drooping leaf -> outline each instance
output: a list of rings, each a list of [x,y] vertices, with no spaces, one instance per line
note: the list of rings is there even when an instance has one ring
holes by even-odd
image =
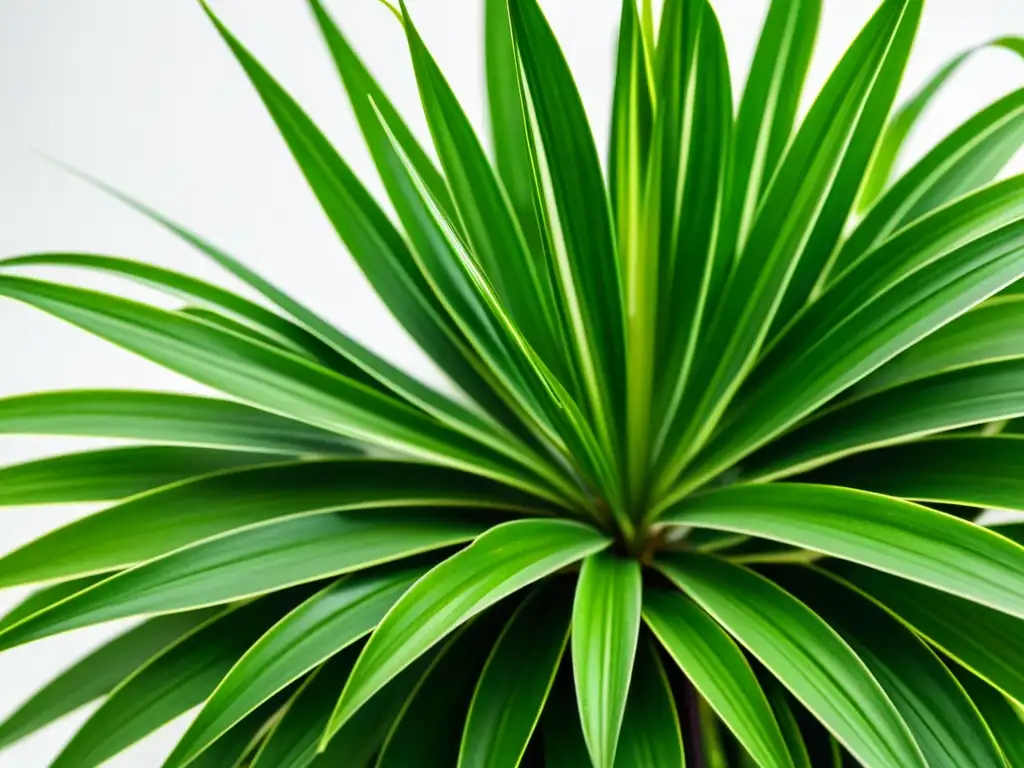
[[[425,561],[410,565],[402,563],[348,576],[305,601],[270,629],[242,656],[216,688],[202,710],[166,761],[165,768],[185,766],[255,709],[297,679],[372,630],[399,597],[430,566]]]
[[[607,552],[600,552],[587,558],[582,565],[573,606],[571,639],[573,668],[581,723],[592,762],[599,768],[610,768],[614,765],[617,745],[626,707],[640,627],[642,582],[640,565],[636,560],[621,558]]]
[[[364,459],[277,464],[231,471],[186,481],[138,496],[61,527],[0,558],[0,587],[82,575],[128,566],[215,536],[289,518],[345,511],[425,508],[530,509],[529,497],[518,497],[511,489],[458,471],[407,462]],[[423,511],[423,522],[428,522],[432,512]]]
[[[0,648],[7,648],[68,630],[133,615],[167,613],[224,603],[277,590],[292,585],[330,577],[467,541],[488,528],[490,521],[452,514],[425,516],[421,514],[377,511],[300,518],[247,530],[193,545],[120,573],[0,633]]]
[[[461,735],[477,681],[495,640],[509,617],[503,606],[497,606],[463,626],[439,651],[433,662],[423,675],[403,707],[383,744],[377,764],[378,768],[403,768],[414,764],[430,768],[448,768],[457,762]]]
[[[459,768],[514,768],[521,760],[539,719],[568,640],[571,611],[571,595],[564,580],[553,580],[551,584],[540,587],[522,603],[495,644],[479,679],[468,712],[459,755]]]
[[[883,768],[896,765],[925,767],[926,763],[901,716],[864,664],[830,626],[803,604],[767,580],[747,570],[708,556],[687,554],[663,558],[658,565],[665,574],[716,619],[796,696],[864,766]]]
[[[805,603],[837,631],[865,663],[891,699],[910,729],[929,766],[936,768],[956,768],[967,765],[1001,765],[1001,755],[984,722],[959,684],[933,652],[905,626],[869,600],[812,569],[775,567],[765,573]]]
[[[782,734],[763,691],[743,654],[723,629],[699,606],[684,595],[664,588],[646,589],[644,596],[644,618],[658,639],[694,686],[753,758],[766,768],[792,768],[792,763]]]
[[[366,700],[416,658],[474,615],[531,583],[608,546],[609,541],[592,528],[568,521],[524,520],[504,524],[487,531],[468,548],[437,566],[415,584],[394,606],[370,638],[338,702],[328,735],[345,723]]]
[[[1024,698],[1024,621],[954,596],[851,563],[829,560],[827,569],[861,590],[948,654],[1020,702]]]
[[[676,507],[661,519],[665,522],[734,531],[776,540],[864,564],[953,594],[1024,619],[1024,548],[982,527],[932,509],[888,497],[850,489],[812,485],[775,483],[766,485],[736,485],[691,498]]]
[[[274,621],[302,599],[301,589],[281,592],[237,609],[220,612],[152,659],[119,685],[70,741],[53,763],[56,768],[91,768],[100,764],[179,715],[202,702],[241,655]]]
[[[107,694],[165,648],[213,616],[214,612],[209,609],[154,618],[121,634],[76,662],[47,683],[37,691],[0,724],[0,748],[6,747],[80,707]]]

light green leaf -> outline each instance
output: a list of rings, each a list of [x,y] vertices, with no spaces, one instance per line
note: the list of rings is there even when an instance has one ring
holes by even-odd
[[[1002,758],[991,734],[963,689],[933,652],[906,627],[868,599],[810,568],[771,568],[766,574],[801,600],[838,631],[868,667],[891,699],[910,729],[931,768],[957,768],[970,765],[1000,766]]]
[[[452,466],[476,467],[486,474],[512,479],[521,471],[510,467],[501,469],[507,460],[485,449],[482,445],[450,430],[418,410],[302,358],[238,336],[193,319],[104,294],[24,278],[0,277],[0,293],[37,307],[168,368],[227,393],[304,422],[380,446]]]
[[[96,574],[88,576],[57,583],[50,586],[40,588],[35,591],[0,618],[0,631],[19,623],[24,619],[53,605],[108,578],[110,574]]]
[[[759,765],[765,768],[792,768],[793,764],[781,732],[763,691],[744,655],[727,634],[702,608],[682,594],[662,588],[648,588],[644,593],[643,614],[646,622],[669,654],[680,667],[694,686]]]
[[[608,546],[609,540],[590,527],[573,522],[554,520],[524,520],[499,525],[481,536],[468,548],[444,561],[416,583],[396,604],[371,636],[339,700],[327,733],[328,737],[351,717],[367,699],[414,660],[467,620],[503,598],[556,571]]]
[[[1024,57],[1024,38],[1005,37],[977,46],[957,55],[939,69],[897,112],[888,124],[860,195],[858,207],[862,212],[868,209],[886,187],[898,160],[904,144],[934,98],[939,94],[946,83],[974,53],[992,46],[1015,52]]]
[[[571,593],[565,580],[555,580],[533,592],[517,610],[497,641],[482,672],[470,705],[460,747],[458,768],[515,768],[521,760],[539,719],[568,640],[571,611]]]
[[[754,455],[743,466],[744,480],[760,480],[774,479],[806,471],[848,455],[890,445],[904,443],[942,431],[1016,417],[1024,415],[1024,360],[996,363],[952,372],[884,391],[829,410]]]
[[[946,653],[1018,701],[1024,701],[1024,624],[1021,620],[960,598],[851,563],[828,561],[827,569],[864,592]]]
[[[46,725],[90,702],[107,694],[135,671],[180,637],[212,617],[213,611],[203,610],[152,619],[121,634],[67,668],[37,691],[0,724],[0,749],[9,745],[35,732]]]
[[[116,688],[71,740],[52,764],[53,768],[91,768],[99,765],[158,728],[203,701],[244,651],[279,617],[302,598],[294,591],[286,591],[236,609],[219,613],[150,660]]]
[[[175,484],[133,498],[57,529],[0,558],[0,587],[78,576],[128,566],[221,534],[290,518],[334,512],[416,507],[527,510],[532,506],[529,498],[498,484],[457,471],[409,462],[367,459],[288,463],[225,472]],[[425,511],[421,518],[429,524],[430,513]]]
[[[660,569],[723,626],[779,679],[835,736],[866,768],[889,768],[893,766],[927,766],[905,723],[874,677],[844,641],[816,614],[774,584],[747,570],[706,555],[674,555],[659,562]]]
[[[821,284],[826,285],[869,251],[877,247],[900,229],[943,205],[992,181],[1024,141],[1024,88],[1010,94],[973,116],[930,151],[872,205],[866,216],[859,222],[835,255]]]
[[[249,465],[265,464],[285,460],[283,455],[177,446],[139,446],[98,450],[58,456],[0,468],[0,506],[13,506],[100,501],[120,499],[192,477]]]
[[[404,591],[429,568],[428,563],[421,562],[414,565],[398,564],[351,575],[311,597],[278,622],[247,651],[220,683],[167,760],[165,768],[186,765],[255,709],[289,684],[371,631]]]
[[[386,510],[299,518],[235,533],[188,547],[118,574],[0,633],[0,650],[71,629],[139,614],[167,613],[219,604],[361,569],[469,540],[490,526],[483,516],[430,515]]]
[[[1024,548],[978,525],[915,504],[867,492],[824,486],[780,483],[764,485],[736,485],[697,496],[680,504],[662,518],[664,522],[733,531],[784,542],[866,565],[918,582],[1019,617],[1024,617]]]
[[[610,768],[614,765],[617,744],[627,703],[641,617],[642,576],[639,562],[633,559],[624,559],[606,551],[588,556],[582,565],[573,606],[571,639],[573,668],[581,723],[591,759],[597,768]]]
[[[804,479],[811,481],[856,488],[917,501],[958,504],[1024,511],[1024,436],[1008,435],[981,437],[966,435],[948,435],[872,451],[844,459],[816,470]]]
[[[685,766],[685,760],[679,719],[670,685],[652,640],[648,637],[640,642],[614,765],[620,768],[659,768],[670,766]]]
[[[292,454],[341,455],[354,453],[352,443],[339,435],[238,403],[223,400],[175,394],[110,390],[79,390],[26,394],[0,400],[0,434],[58,435],[122,438],[192,446]]]
[[[1020,332],[1024,324],[1024,294],[997,298],[962,315],[891,360],[859,384],[855,391],[858,397],[953,370],[1024,357],[1024,335]]]
[[[460,738],[477,681],[497,636],[509,617],[503,606],[499,606],[481,616],[474,618],[443,646],[407,700],[386,739],[376,764],[378,768],[403,768],[414,765],[426,768],[451,768],[458,760]]]

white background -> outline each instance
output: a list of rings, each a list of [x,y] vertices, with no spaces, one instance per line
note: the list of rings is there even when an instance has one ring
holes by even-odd
[[[372,347],[412,371],[435,380],[437,374],[391,320],[339,244],[251,88],[195,2],[179,0],[0,0],[0,257],[42,250],[83,250],[133,257],[233,284],[188,249],[135,214],[43,162],[33,151],[42,151],[110,181],[213,239]],[[300,101],[376,193],[380,189],[335,74],[305,4],[299,0],[211,0],[226,22]],[[199,391],[199,387],[24,307],[0,301],[0,397],[48,388],[105,387]],[[543,4],[574,68],[600,146],[605,147],[618,0],[544,0]],[[1024,34],[1024,3],[1019,0],[929,0],[903,90],[913,89],[948,57],[964,48],[1004,34]],[[482,67],[482,0],[408,0],[412,14],[477,126],[483,130],[485,107]],[[395,20],[375,0],[334,0],[329,3],[352,41],[413,125],[425,136],[405,47]],[[917,155],[979,107],[1024,82],[1024,64],[1007,52],[983,52],[961,73],[912,142]],[[0,655],[0,719],[57,670],[121,627],[105,626],[54,638]],[[878,0],[827,0],[809,84],[813,94]],[[744,78],[768,0],[712,0],[724,28],[737,83]],[[0,510],[0,554],[85,512],[82,507]],[[46,765],[89,713],[83,710],[0,754],[0,768],[35,768]],[[181,719],[107,764],[122,768],[155,768],[188,721]],[[0,437],[0,465],[96,444],[82,440]],[[28,590],[0,591],[0,614],[25,596]],[[91,279],[131,296],[140,291]]]

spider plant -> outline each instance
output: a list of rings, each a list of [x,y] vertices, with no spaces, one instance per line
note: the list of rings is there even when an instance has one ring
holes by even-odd
[[[144,262],[88,253],[41,253],[4,260],[0,295],[26,303],[223,393],[223,398],[131,391],[54,391],[0,400],[0,432],[120,437],[125,444],[0,470],[0,505],[109,501],[109,505],[0,558],[0,587],[44,584],[0,622],[0,650],[126,616],[145,619],[57,676],[0,725],[0,747],[95,699],[102,702],[52,764],[58,768],[92,768],[189,709],[200,710],[164,766],[391,766],[664,768],[670,766],[790,768],[1024,766],[1024,525],[978,523],[984,508],[1024,509],[1024,440],[1011,426],[1024,412],[1024,292],[1024,176],[995,180],[1024,140],[1024,89],[973,115],[902,175],[894,173],[905,139],[969,50],[894,110],[924,0],[883,0],[800,120],[796,120],[822,0],[773,0],[737,110],[720,26],[708,0],[667,0],[657,20],[649,2],[622,2],[610,146],[603,165],[570,70],[537,0],[486,0],[486,66],[493,153],[475,132],[404,5],[391,8],[405,37],[434,148],[423,147],[318,0],[309,1],[391,202],[385,211],[293,99],[208,8],[211,20],[248,77],[345,246],[399,322],[450,378],[452,395],[407,375],[212,244],[118,191],[108,190],[184,239],[263,297],[258,301]],[[182,300],[173,311],[33,276],[30,267],[90,269],[144,284]],[[1024,40],[1006,37],[991,44],[1024,56]]]

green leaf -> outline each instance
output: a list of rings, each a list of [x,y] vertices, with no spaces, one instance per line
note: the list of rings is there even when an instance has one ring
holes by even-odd
[[[289,691],[285,691],[265,703],[236,725],[210,748],[189,764],[191,768],[248,768],[249,760],[258,750],[266,735],[283,713],[288,700]]]
[[[134,446],[68,454],[0,468],[0,506],[13,506],[100,501],[120,499],[192,477],[235,468],[284,460],[283,455],[177,446]]]
[[[702,340],[702,356],[695,362],[692,381],[679,408],[680,426],[670,431],[661,460],[656,495],[662,494],[689,460],[706,441],[756,360],[795,266],[819,216],[872,83],[892,39],[901,26],[907,5],[919,5],[919,0],[887,0],[847,52],[819,96],[786,153],[759,209],[745,248],[724,287],[724,291]]]
[[[907,442],[939,432],[1024,415],[1024,361],[1008,361],[951,372],[875,394],[825,412],[750,458],[743,466],[744,480],[774,479],[806,471],[848,455],[876,448]]]
[[[581,378],[587,412],[591,414],[595,430],[605,448],[617,456],[622,425],[616,423],[625,397],[624,371],[625,357],[622,288],[607,195],[596,148],[581,99],[566,59],[536,0],[508,0],[515,47],[519,55],[521,86],[529,117],[528,128],[534,171],[560,299],[559,315],[567,325],[574,366]]]
[[[746,387],[747,398],[737,402],[734,418],[715,437],[683,481],[682,488],[694,488],[765,443],[895,355],[1017,279],[1024,273],[1024,219],[957,249],[884,292],[855,311],[831,334],[818,329],[819,341],[803,350],[802,354],[751,380]]]
[[[499,525],[481,536],[468,548],[444,561],[416,583],[396,604],[371,636],[339,700],[327,733],[328,737],[351,717],[369,697],[418,657],[467,620],[503,598],[556,571],[608,546],[609,540],[592,528],[565,520],[524,520]]]
[[[286,686],[372,630],[403,592],[429,567],[423,562],[413,565],[386,566],[346,577],[308,599],[277,623],[252,646],[224,678],[165,763],[164,768],[186,765],[256,708]]]
[[[224,331],[197,320],[100,293],[23,278],[0,277],[0,294],[23,301],[166,367],[222,391],[301,421],[383,447],[453,466],[474,467],[496,477],[501,476],[513,481],[520,469],[500,469],[507,461],[474,441],[449,430],[420,411],[304,359]]]
[[[663,766],[683,766],[685,762],[679,719],[669,682],[653,642],[649,637],[640,642],[614,764],[621,768],[659,768]]]
[[[234,610],[219,613],[153,658],[118,686],[75,735],[52,764],[56,768],[91,768],[99,765],[158,728],[203,701],[240,656],[277,618],[302,598],[292,591],[277,594]]]
[[[813,768],[805,741],[785,690],[777,681],[769,679],[761,686],[766,692],[770,704],[779,726],[795,768]]]
[[[996,298],[962,315],[891,360],[858,385],[855,392],[858,397],[953,370],[1024,357],[1024,336],[1019,332],[1024,325],[1024,295]]]
[[[1024,624],[1021,620],[960,598],[851,563],[829,561],[826,566],[828,570],[867,594],[901,621],[910,626],[946,653],[1018,701],[1024,701]]]
[[[0,748],[5,747],[35,732],[46,725],[110,692],[137,669],[179,638],[211,617],[214,612],[206,610],[155,618],[125,632],[71,665],[37,691],[0,724]]]
[[[877,247],[900,229],[943,205],[992,181],[1024,142],[1024,88],[1010,94],[973,116],[941,142],[914,166],[870,208],[867,214],[856,226],[834,256],[823,281],[825,285],[870,251]]]
[[[122,438],[203,447],[294,454],[333,455],[354,453],[351,442],[335,434],[238,403],[223,400],[175,394],[109,390],[81,390],[35,393],[0,399],[0,434],[59,435]]]
[[[705,333],[731,267],[733,242],[726,247],[723,223],[733,102],[723,35],[711,5],[703,0],[669,3],[663,16],[659,60],[659,113],[655,131],[656,149],[651,165],[652,185],[658,185],[647,205],[660,208],[660,230],[649,252],[643,257],[659,260],[653,294],[657,296],[656,351],[658,381],[655,393],[655,422],[664,425],[656,430],[655,447],[660,450],[677,435],[680,405],[686,392],[701,336]],[[655,299],[631,294],[631,306],[637,310]]]
[[[571,664],[566,659],[556,677],[555,682],[542,716],[541,727],[545,765],[557,766],[588,767],[592,766],[584,738],[578,713],[579,711],[572,677]]]
[[[699,606],[682,594],[662,588],[647,588],[644,595],[643,611],[644,619],[666,650],[696,689],[759,765],[769,768],[792,768],[793,764],[782,734],[763,691],[744,655],[722,628]]]
[[[458,218],[471,251],[507,312],[548,367],[563,374],[567,369],[554,312],[549,278],[543,252],[532,257],[510,202],[457,98],[421,39],[403,5],[404,24],[424,110],[456,207]]]
[[[735,233],[735,239],[723,235],[724,256],[729,259],[743,250],[759,204],[768,188],[793,132],[798,106],[806,77],[821,15],[821,0],[772,0],[761,31],[748,78],[744,87],[733,137],[732,157],[729,190],[722,217],[722,233]]]
[[[530,499],[496,483],[453,470],[416,463],[371,459],[355,459],[280,464],[225,472],[182,482],[138,496],[61,527],[0,558],[0,587],[78,576],[136,564],[179,548],[226,533],[295,517],[346,511],[417,507],[530,510]],[[422,512],[422,521],[429,523],[430,513]]]
[[[380,747],[404,703],[428,666],[429,654],[404,672],[370,700],[334,737],[326,750],[318,754],[317,750],[338,694],[361,649],[355,644],[344,650],[307,677],[302,686],[294,695],[284,716],[271,732],[253,762],[253,768],[331,768],[340,764],[361,768],[370,764],[373,756]]]
[[[502,184],[515,212],[531,253],[543,254],[543,225],[540,218],[533,179],[533,167],[527,127],[527,121],[520,89],[520,79],[507,0],[485,0],[485,68],[489,114],[489,125],[496,168]]]
[[[840,585],[820,572],[809,568],[772,568],[765,573],[811,608],[838,632],[864,662],[889,696],[912,732],[929,766],[936,768],[956,768],[969,765],[1001,765],[1001,755],[984,722],[960,685],[931,650],[906,627],[868,599]]]
[[[500,606],[472,620],[444,645],[407,700],[386,739],[376,765],[380,768],[403,768],[413,765],[429,768],[449,768],[458,761],[459,740],[477,681],[495,640],[509,616]]]
[[[981,437],[966,435],[948,435],[881,449],[850,457],[823,467],[803,478],[810,481],[851,487],[922,502],[959,504],[1024,511],[1024,478],[1020,472],[1024,462],[1024,436],[1008,435]]]
[[[641,567],[638,561],[619,557],[606,551],[589,556],[582,565],[573,606],[571,639],[573,668],[581,723],[591,759],[597,768],[610,768],[614,765],[617,744],[627,703],[640,624],[642,587]]]
[[[490,526],[484,517],[474,521],[465,516],[434,515],[427,519],[423,514],[375,511],[300,518],[254,528],[196,544],[120,573],[0,633],[0,650],[68,630],[139,614],[169,613],[227,602],[341,574],[469,540]]]
[[[1024,764],[1024,742],[1021,738],[1021,732],[1024,725],[1020,711],[998,691],[968,673],[960,673],[959,679],[995,737],[1005,758],[1006,764],[1011,768]]]
[[[1005,37],[977,46],[957,55],[944,65],[898,110],[887,126],[860,195],[857,208],[862,212],[868,209],[884,190],[896,164],[904,144],[934,98],[939,94],[946,83],[974,53],[991,46],[1000,47],[1019,54],[1024,58],[1024,38]]]
[[[108,578],[110,574],[96,574],[89,576],[58,583],[51,586],[41,588],[36,590],[7,613],[0,620],[0,631],[19,623],[24,619],[53,605]]]
[[[662,518],[664,522],[733,531],[775,540],[867,565],[918,582],[1019,617],[1024,617],[1024,547],[977,525],[931,509],[900,500],[856,490],[824,486],[780,483],[764,485],[736,485],[694,497],[680,504]]]
[[[923,2],[905,2],[903,15],[871,85],[871,90],[859,115],[826,200],[800,259],[797,264],[773,323],[773,332],[781,329],[814,295],[831,257],[844,234],[859,192],[879,142],[879,138],[896,97],[917,31],[923,7]]]
[[[890,766],[926,766],[925,761],[901,717],[869,670],[842,639],[820,617],[771,582],[747,570],[706,555],[674,555],[661,561],[659,567],[668,577],[715,618],[797,697],[864,766],[883,768]]]
[[[519,765],[539,719],[568,640],[571,611],[571,593],[562,579],[536,589],[520,606],[495,644],[480,677],[470,705],[462,738],[458,764],[460,768],[497,768],[501,766],[512,768]]]

